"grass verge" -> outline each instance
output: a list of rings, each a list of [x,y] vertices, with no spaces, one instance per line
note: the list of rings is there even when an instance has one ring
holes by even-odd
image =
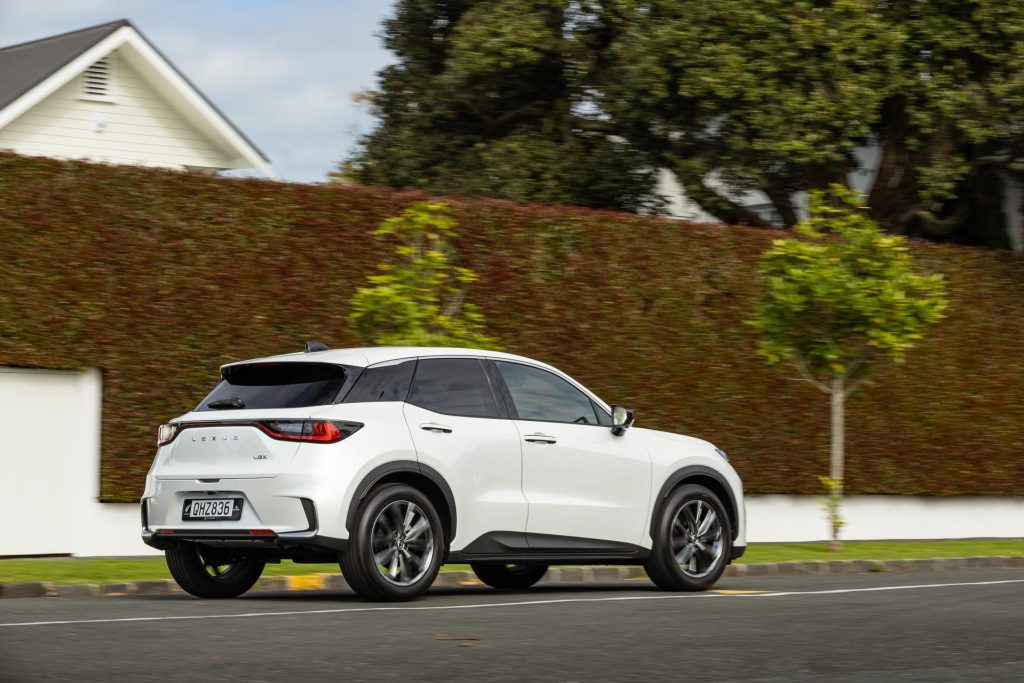
[[[837,552],[831,551],[826,543],[770,544],[752,544],[738,563],[765,563],[822,560],[890,560],[944,558],[982,556],[1015,556],[1024,555],[1024,539],[969,539],[965,540],[920,541],[861,541],[845,542],[842,550]]]
[[[842,551],[834,553],[823,543],[777,544],[752,544],[739,563],[755,563],[816,560],[888,560],[980,556],[1024,555],[1024,539],[972,540],[941,541],[878,541],[846,542]],[[40,558],[0,560],[0,584],[43,581],[58,584],[89,583],[108,583],[171,578],[162,557],[145,558]],[[285,562],[267,565],[264,575],[269,576],[340,572],[337,564],[299,564]],[[446,565],[442,571],[468,570],[468,565]]]

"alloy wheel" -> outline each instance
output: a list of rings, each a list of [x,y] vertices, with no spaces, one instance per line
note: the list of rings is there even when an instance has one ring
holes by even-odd
[[[670,532],[672,552],[681,571],[687,576],[693,578],[701,578],[708,575],[716,568],[722,557],[724,548],[722,523],[712,506],[703,500],[688,500],[683,504],[673,520]]]
[[[210,578],[221,581],[230,581],[246,571],[245,563],[236,558],[227,559],[224,554],[215,550],[208,550],[198,549],[198,555],[204,570]]]
[[[407,500],[396,500],[384,507],[374,521],[371,534],[371,550],[375,564],[385,580],[397,586],[410,586],[425,575],[430,567],[435,549],[434,535],[429,518],[419,506]]]

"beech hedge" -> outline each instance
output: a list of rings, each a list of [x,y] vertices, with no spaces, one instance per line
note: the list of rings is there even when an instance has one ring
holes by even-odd
[[[153,456],[156,426],[194,407],[217,381],[220,363],[301,349],[305,339],[319,339],[336,348],[363,344],[347,326],[348,298],[392,249],[370,235],[377,225],[425,195],[379,188],[295,184],[0,155],[0,366],[83,369],[99,367],[103,371],[102,500],[137,501]],[[759,295],[756,261],[778,232],[551,206],[523,206],[501,201],[452,199],[461,258],[481,276],[470,293],[503,349],[552,362],[609,400],[636,407],[639,426],[686,433],[711,440],[727,451],[750,493],[816,493],[828,459],[828,402],[824,395],[755,357],[753,333],[745,323]],[[1024,493],[1024,260],[1005,252],[915,242],[912,250],[921,270],[946,274],[951,305],[947,316],[900,365],[886,368],[847,404],[847,492],[927,495]]]

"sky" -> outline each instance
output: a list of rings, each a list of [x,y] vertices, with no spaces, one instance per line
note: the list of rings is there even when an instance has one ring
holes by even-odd
[[[121,19],[128,19],[270,158],[276,176],[288,181],[319,182],[349,153],[358,137],[373,128],[373,117],[352,101],[352,93],[376,86],[376,71],[395,60],[380,40],[381,22],[391,11],[392,2],[388,0],[0,0],[0,47]]]

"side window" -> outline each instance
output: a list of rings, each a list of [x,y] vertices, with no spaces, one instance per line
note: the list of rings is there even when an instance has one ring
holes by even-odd
[[[495,361],[505,381],[520,419],[598,425],[597,417],[591,399],[573,385],[556,375],[541,369],[513,362]]]
[[[408,360],[399,362],[392,362],[369,367],[360,374],[353,387],[345,398],[343,403],[398,401],[404,401],[408,395],[414,369],[416,364],[416,360]]]
[[[439,358],[419,360],[408,403],[439,413],[475,417],[501,417],[489,382],[480,359]]]

